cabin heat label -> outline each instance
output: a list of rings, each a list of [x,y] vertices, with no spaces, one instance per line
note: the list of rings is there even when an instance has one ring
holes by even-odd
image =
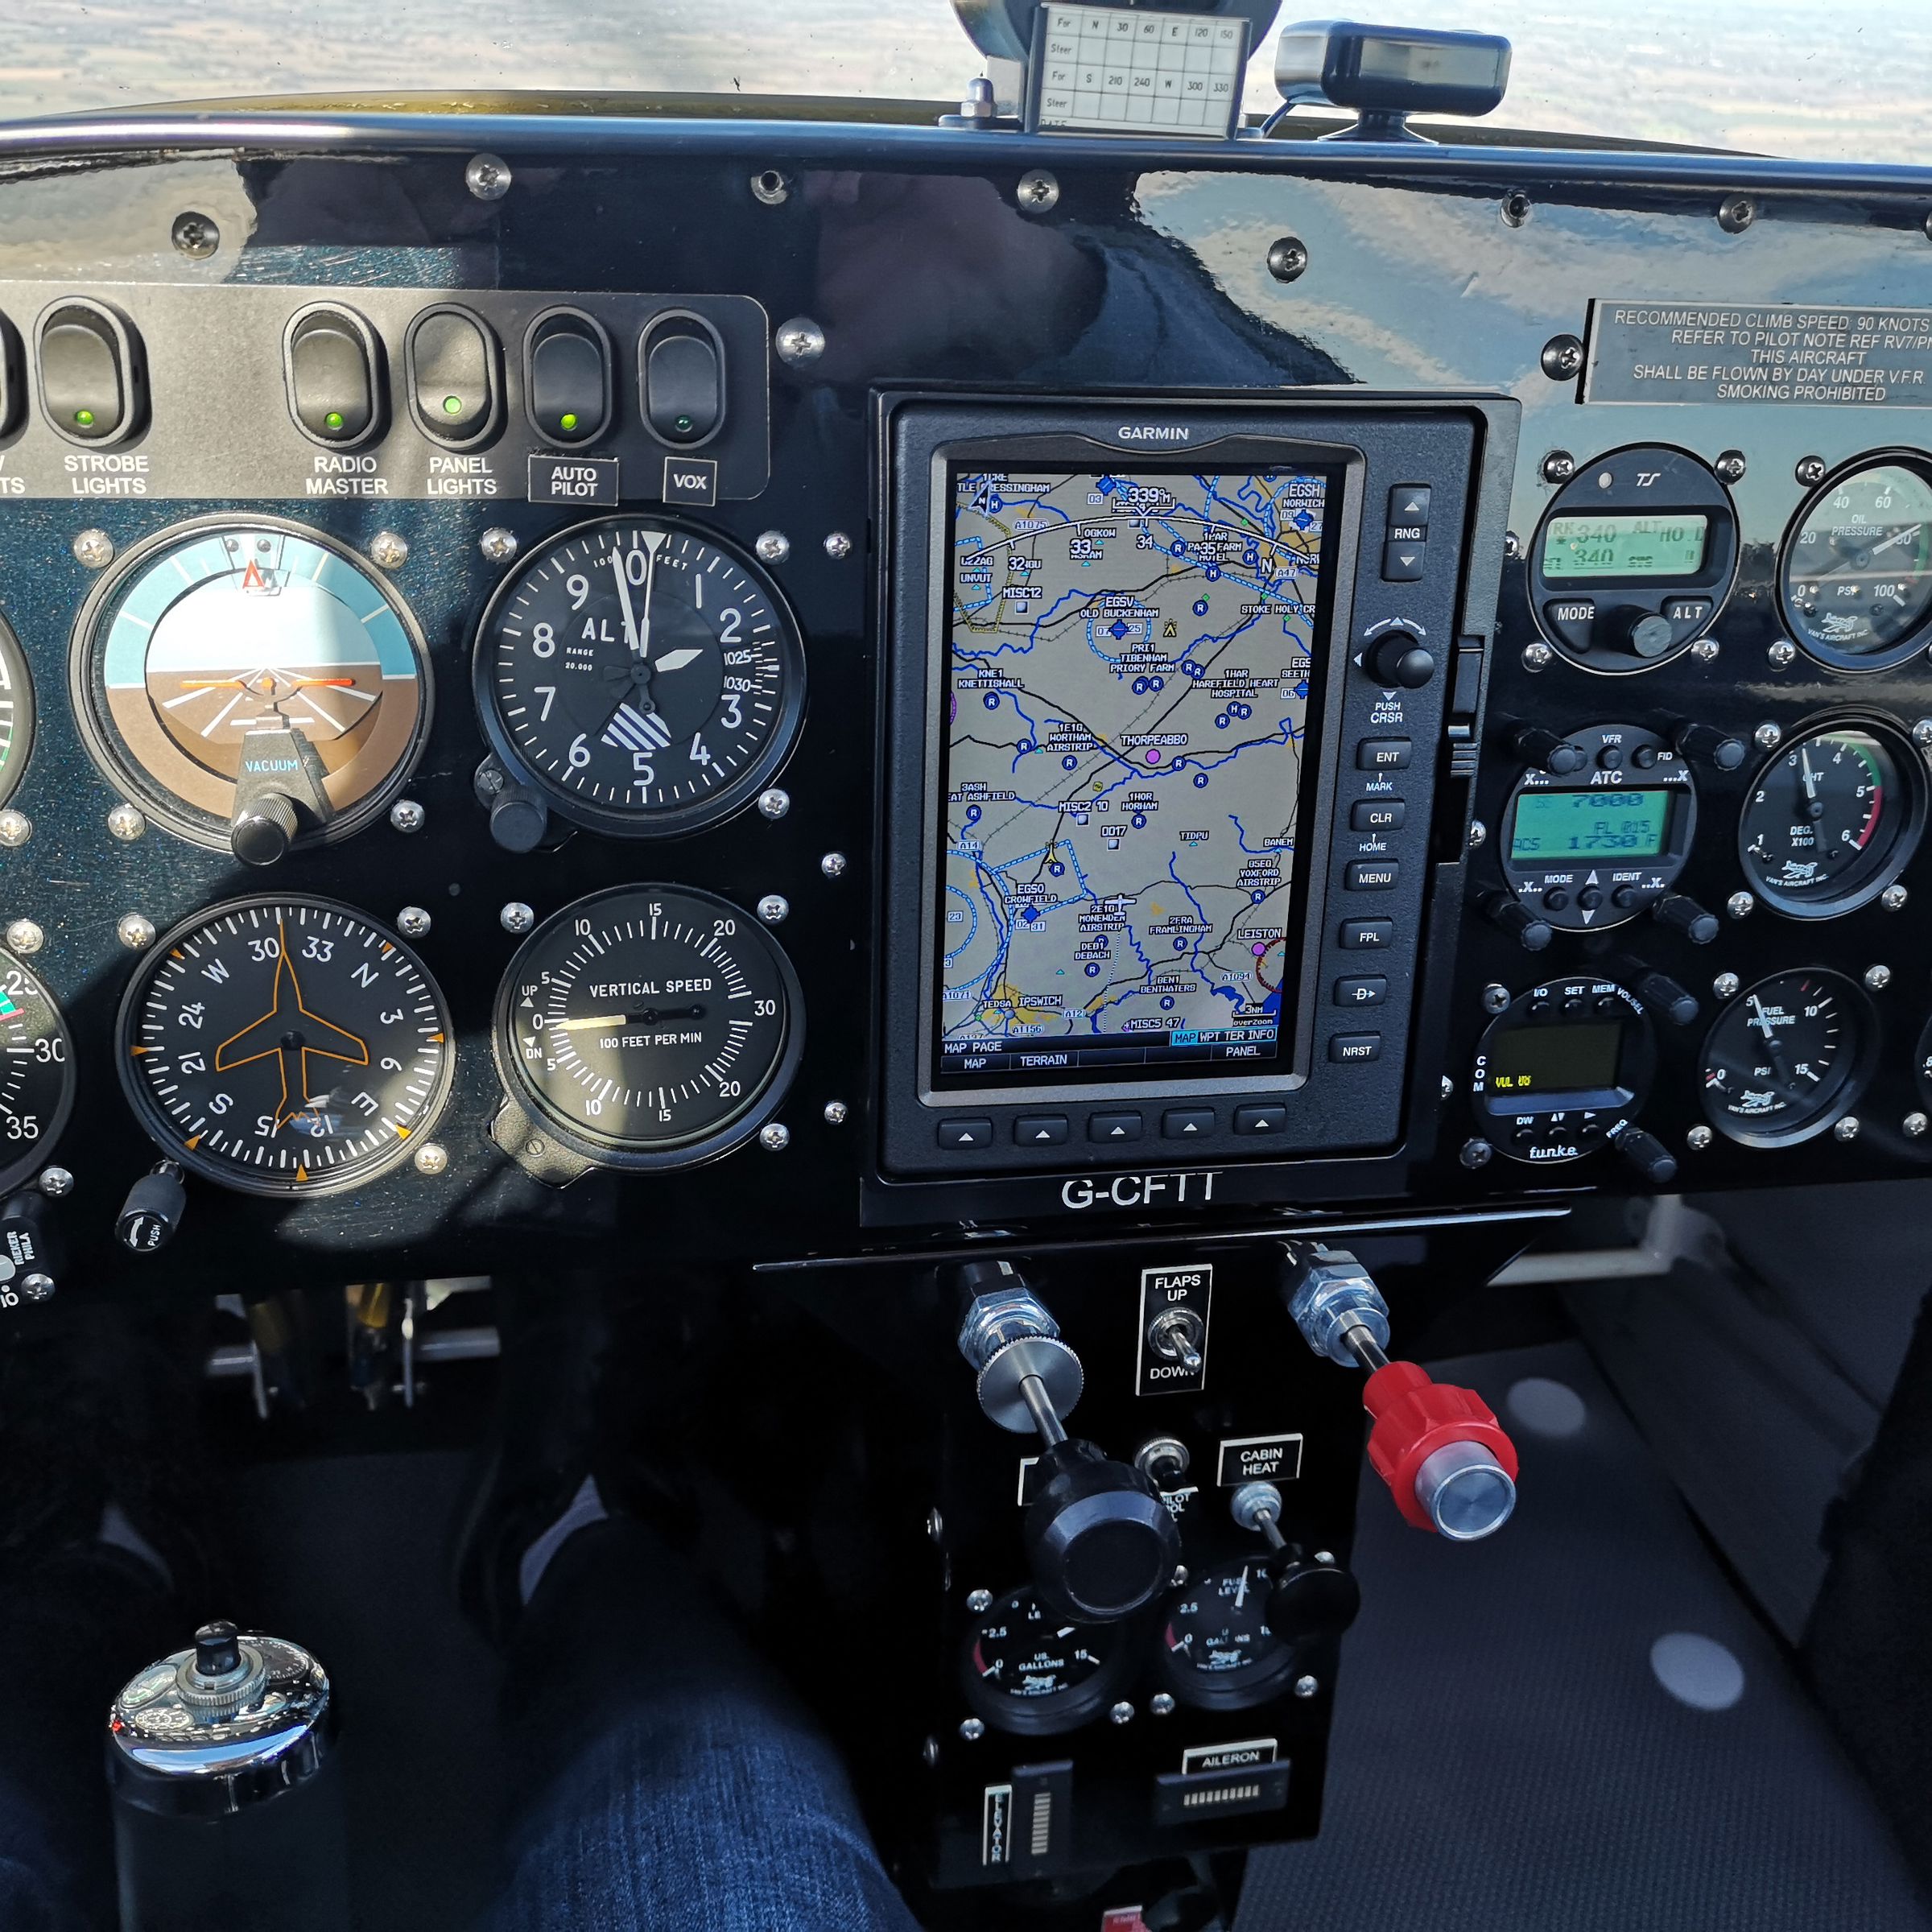
[[[1592,303],[1583,399],[1593,403],[1718,403],[1932,407],[1932,309],[1701,303],[1598,299]]]

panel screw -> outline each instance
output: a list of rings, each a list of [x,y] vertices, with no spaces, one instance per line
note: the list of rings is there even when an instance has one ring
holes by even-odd
[[[835,561],[842,560],[849,556],[853,547],[852,539],[843,531],[832,531],[824,539],[824,549],[828,556]]]
[[[518,539],[510,530],[499,526],[493,526],[483,532],[478,540],[479,551],[486,561],[497,565],[506,564],[516,555],[518,547]]]
[[[767,1151],[776,1153],[783,1151],[789,1146],[791,1137],[790,1129],[781,1122],[769,1122],[761,1129],[758,1137],[761,1146]]]
[[[194,212],[184,212],[175,218],[171,228],[171,240],[176,250],[190,259],[203,260],[213,256],[220,246],[220,232],[217,225],[206,215]]]
[[[1815,454],[1802,457],[1795,466],[1794,474],[1797,481],[1806,486],[1815,485],[1823,481],[1827,473],[1827,467],[1823,459]]]
[[[1468,832],[1468,844],[1472,849],[1480,848],[1487,843],[1488,829],[1485,823],[1479,819],[1475,819],[1471,822]]]
[[[1034,169],[1022,175],[1018,185],[1016,200],[1022,212],[1038,214],[1049,212],[1056,205],[1060,196],[1060,188],[1057,179],[1051,171],[1042,169]]]
[[[929,1767],[936,1766],[939,1760],[940,1748],[936,1737],[928,1736],[924,1741],[921,1749],[922,1760]]]
[[[38,1179],[37,1184],[41,1192],[48,1198],[56,1199],[64,1198],[73,1190],[75,1179],[70,1170],[58,1166],[51,1166],[43,1170]]]
[[[390,824],[398,832],[410,835],[420,832],[425,822],[426,814],[423,807],[415,799],[398,799],[392,806],[389,815]]]
[[[432,1177],[444,1174],[448,1165],[448,1156],[446,1150],[439,1143],[426,1142],[416,1149],[413,1159],[414,1166],[418,1171],[426,1176]]]
[[[1748,196],[1736,195],[1726,198],[1719,205],[1717,217],[1719,226],[1727,233],[1740,233],[1748,228],[1757,218],[1758,211],[1756,202]]]
[[[1880,898],[1880,903],[1884,910],[1896,911],[1903,908],[1909,898],[1908,890],[1903,885],[1895,884],[1884,890]]]
[[[937,1545],[943,1541],[944,1531],[943,1520],[940,1512],[935,1507],[929,1509],[926,1520],[925,1529],[928,1540]]]
[[[1464,1143],[1459,1152],[1460,1162],[1467,1168],[1474,1170],[1487,1166],[1493,1158],[1495,1150],[1488,1141],[1479,1137],[1472,1138]]]
[[[45,942],[44,931],[31,919],[21,919],[13,922],[6,928],[5,942],[7,948],[15,955],[25,956],[36,953],[41,950]]]
[[[33,832],[32,822],[27,815],[12,808],[0,811],[0,846],[15,849],[30,841]]]
[[[766,206],[782,205],[788,199],[791,190],[789,178],[778,168],[766,168],[751,176],[749,186],[755,199]]]
[[[836,879],[843,876],[848,869],[848,861],[844,852],[828,852],[821,857],[819,865],[822,873],[829,879]]]
[[[836,1126],[844,1125],[850,1115],[848,1103],[835,1099],[826,1103],[823,1110],[823,1117],[828,1125]]]
[[[1902,1123],[1903,1130],[1909,1137],[1922,1137],[1932,1123],[1923,1112],[1915,1112],[1905,1117]]]
[[[791,801],[788,792],[781,788],[773,787],[762,793],[758,799],[758,808],[762,815],[770,820],[776,821],[785,816],[791,808]]]
[[[1781,727],[1773,721],[1765,721],[1757,725],[1753,733],[1754,741],[1760,748],[1769,750],[1773,749],[1781,742],[1783,735]]]
[[[1451,1098],[1455,1092],[1455,1081],[1449,1076],[1445,1075],[1441,1077],[1439,1086],[1440,1097],[1445,1100]]]
[[[1732,448],[1720,453],[1714,460],[1712,467],[1718,477],[1727,484],[1735,484],[1744,477],[1747,471],[1747,459],[1742,452]]]
[[[1319,1682],[1314,1676],[1305,1674],[1297,1678],[1293,1687],[1294,1696],[1305,1699],[1316,1695],[1319,1687]]]
[[[114,807],[106,816],[107,828],[113,837],[122,842],[132,843],[142,839],[148,828],[144,815],[131,803],[124,802]]]
[[[130,913],[122,916],[118,923],[116,931],[120,943],[130,950],[143,951],[153,943],[156,936],[156,930],[152,922],[140,913]]]
[[[1131,1702],[1122,1700],[1113,1704],[1109,1709],[1108,1715],[1110,1721],[1116,1725],[1124,1725],[1131,1721],[1135,1714],[1134,1707]]]
[[[961,1721],[959,1728],[959,1734],[964,1740],[971,1743],[978,1741],[985,1736],[985,1726],[982,1720],[976,1717],[968,1717]],[[935,1743],[934,1761],[937,1759],[936,1740],[930,1740]]]
[[[1545,482],[1557,484],[1567,482],[1574,477],[1576,469],[1575,459],[1570,452],[1562,450],[1554,450],[1546,454],[1541,464],[1541,473]]]
[[[1913,743],[1922,749],[1932,749],[1932,719],[1921,719],[1914,723],[1910,732]]]
[[[426,935],[431,928],[431,917],[427,910],[419,906],[405,906],[397,917],[398,929],[405,937],[418,939]]]
[[[791,544],[788,537],[783,533],[774,530],[764,532],[757,539],[754,547],[759,558],[766,564],[774,565],[783,563],[791,555]]]
[[[1774,642],[1768,648],[1768,660],[1773,669],[1786,669],[1796,660],[1797,647],[1791,642],[1781,640]]]
[[[525,1142],[523,1150],[526,1155],[534,1158],[543,1156],[547,1151],[546,1144],[541,1137],[533,1137]]]
[[[1712,991],[1715,997],[1720,1000],[1727,1000],[1736,996],[1740,989],[1740,982],[1739,977],[1735,972],[1725,972],[1716,976],[1712,983]]]
[[[1719,654],[1719,645],[1716,640],[1707,638],[1695,642],[1690,648],[1690,654],[1699,663],[1707,664],[1715,662]]]
[[[1868,991],[1876,992],[1881,991],[1890,984],[1893,975],[1889,967],[1883,964],[1875,964],[1866,969],[1863,976],[1863,984]]]
[[[984,1588],[977,1588],[968,1592],[966,1600],[966,1606],[969,1611],[976,1613],[982,1613],[989,1608],[993,1600],[990,1591]]]
[[[1500,983],[1492,982],[1484,988],[1481,997],[1484,1010],[1492,1015],[1500,1014],[1506,1009],[1510,1003],[1511,996],[1507,988]]]
[[[114,545],[105,532],[97,528],[90,528],[78,534],[72,540],[72,551],[76,560],[89,568],[97,570],[104,568],[113,561],[115,553]]]
[[[1304,243],[1297,237],[1284,236],[1275,241],[1269,249],[1266,258],[1266,266],[1270,275],[1278,281],[1286,283],[1297,280],[1306,270],[1309,258],[1308,251]]]
[[[386,530],[377,532],[369,543],[369,555],[380,568],[392,572],[400,568],[409,555],[409,546],[406,539],[395,532]]]
[[[1727,901],[1727,912],[1734,919],[1742,919],[1750,915],[1755,908],[1756,902],[1753,895],[1748,891],[1740,890],[1732,894]]]
[[[529,905],[518,901],[504,904],[499,913],[499,921],[505,931],[514,935],[522,935],[530,931],[535,923],[534,911]]]
[[[1712,1129],[1707,1125],[1699,1125],[1690,1129],[1686,1134],[1686,1146],[1693,1152],[1706,1151],[1712,1146],[1715,1136]]]
[[[1177,1565],[1170,1577],[1170,1587],[1173,1588],[1184,1587],[1189,1581],[1189,1571],[1186,1565]]]
[[[1529,223],[1534,211],[1534,205],[1529,194],[1517,189],[1503,197],[1500,209],[1501,217],[1505,225],[1513,229],[1519,229]]]
[[[43,1272],[34,1271],[23,1278],[21,1282],[22,1293],[29,1302],[35,1303],[44,1302],[56,1293],[56,1284],[52,1278]]]
[[[1512,530],[1505,533],[1504,545],[1505,558],[1510,560],[1519,560],[1524,554],[1521,541],[1517,534]]]
[[[774,925],[782,922],[788,915],[790,908],[787,900],[780,894],[770,894],[760,898],[757,908],[758,916],[768,923]]]
[[[500,200],[508,192],[513,178],[510,168],[502,158],[492,153],[481,152],[471,158],[464,170],[464,183],[469,192],[479,200],[491,201]]]
[[[1542,349],[1540,361],[1543,373],[1554,382],[1574,379],[1581,371],[1584,358],[1583,344],[1573,334],[1563,333],[1554,336]]]
[[[1554,653],[1547,643],[1537,640],[1526,645],[1522,653],[1522,663],[1526,670],[1535,672],[1546,669],[1554,660]]]
[[[780,359],[791,367],[802,367],[816,361],[824,353],[827,345],[827,336],[822,326],[810,316],[799,316],[780,325],[774,334],[774,348]]]
[[[1835,1125],[1833,1129],[1834,1137],[1841,1143],[1847,1144],[1856,1139],[1860,1130],[1860,1123],[1856,1117],[1848,1115],[1839,1119]]]
[[[1158,1717],[1163,1717],[1171,1715],[1175,1708],[1175,1701],[1171,1695],[1165,1692],[1158,1692],[1149,1699],[1149,1708],[1150,1714]]]

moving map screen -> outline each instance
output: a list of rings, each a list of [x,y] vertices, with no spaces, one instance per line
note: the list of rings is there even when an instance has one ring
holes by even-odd
[[[949,471],[950,617],[944,662],[935,1075],[952,1084],[1223,1076],[1284,1055],[1301,949],[1291,926],[1307,730],[1326,618],[1324,544],[1334,476],[1319,470],[1199,475],[1146,465],[1100,473],[997,472],[955,464]]]

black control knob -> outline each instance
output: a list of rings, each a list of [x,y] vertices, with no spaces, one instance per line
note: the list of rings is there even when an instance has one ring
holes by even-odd
[[[1662,972],[1647,972],[1637,987],[1640,998],[1646,1006],[1666,1018],[1674,1026],[1683,1028],[1694,1023],[1700,1013],[1699,1002],[1687,990]]]
[[[1361,1592],[1356,1578],[1323,1551],[1309,1556],[1291,1546],[1270,1560],[1273,1580],[1269,1610],[1269,1626],[1274,1635],[1292,1645],[1339,1637],[1352,1624],[1360,1608]]]
[[[265,867],[278,863],[286,854],[298,834],[300,822],[294,803],[284,793],[263,790],[238,803],[230,824],[229,844],[236,859],[251,866]]]
[[[1364,667],[1376,683],[1385,687],[1418,690],[1430,683],[1436,667],[1435,656],[1411,633],[1392,630],[1374,641],[1364,654]]]
[[[1624,640],[1633,654],[1645,659],[1660,657],[1670,650],[1676,637],[1676,628],[1668,619],[1657,613],[1639,613],[1629,625]]]
[[[1657,901],[1653,909],[1653,916],[1661,924],[1682,933],[1695,944],[1707,944],[1717,939],[1721,926],[1716,916],[1685,894],[1669,894]]]
[[[548,811],[544,799],[530,787],[513,784],[504,786],[495,796],[489,807],[489,832],[495,842],[506,850],[522,853],[535,850],[543,841],[548,831]]]
[[[203,1678],[212,1679],[228,1677],[242,1668],[238,1629],[233,1623],[221,1619],[198,1627],[194,1636],[195,1669]]]
[[[1505,931],[1515,937],[1525,950],[1537,952],[1547,948],[1554,937],[1554,930],[1548,922],[1538,916],[1513,894],[1501,893],[1490,895],[1481,905],[1484,915]]]
[[[1070,1438],[1043,1450],[1038,1468],[1038,1486],[1025,1515],[1023,1533],[1032,1573],[1042,1600],[1055,1613],[1089,1621],[1109,1621],[1131,1615],[1168,1586],[1180,1557],[1180,1537],[1173,1517],[1146,1476],[1110,1459],[1092,1443]]]
[[[1642,1129],[1630,1125],[1617,1136],[1614,1143],[1617,1151],[1647,1183],[1657,1187],[1666,1187],[1677,1178],[1679,1166],[1675,1158],[1657,1138]]]
[[[1567,776],[1581,770],[1587,762],[1587,755],[1580,746],[1544,728],[1525,724],[1516,731],[1511,741],[1515,753],[1529,764],[1552,775]]]
[[[124,1247],[136,1253],[152,1253],[166,1245],[178,1231],[188,1201],[180,1166],[172,1160],[163,1160],[134,1183],[126,1198],[116,1220],[116,1235]]]
[[[64,1267],[65,1250],[48,1198],[35,1188],[25,1188],[0,1201],[0,1307],[12,1307],[18,1298],[38,1303],[52,1297]]]
[[[1710,725],[1690,721],[1678,726],[1672,740],[1680,755],[1720,771],[1730,772],[1740,769],[1748,755],[1744,741]]]

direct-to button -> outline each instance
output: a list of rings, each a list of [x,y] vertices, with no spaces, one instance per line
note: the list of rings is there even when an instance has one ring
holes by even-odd
[[[1426,542],[1401,542],[1392,539],[1385,543],[1381,575],[1385,582],[1410,582],[1419,580],[1422,576],[1426,551]]]
[[[486,324],[468,311],[452,305],[433,308],[416,318],[406,337],[406,360],[412,415],[423,432],[448,447],[469,447],[487,440],[500,427],[502,390],[499,345]]]
[[[1383,1037],[1376,1032],[1333,1035],[1329,1041],[1328,1058],[1333,1063],[1345,1063],[1373,1062],[1380,1059]]]
[[[1022,1146],[1044,1146],[1064,1144],[1069,1137],[1069,1121],[1065,1115],[1019,1117],[1014,1122],[1013,1136],[1016,1144]]]
[[[138,431],[146,416],[147,385],[141,338],[130,323],[105,303],[75,298],[57,304],[42,316],[38,332],[37,353],[41,402],[50,425],[66,440],[86,445],[118,442]]]
[[[1408,769],[1413,753],[1412,741],[1406,738],[1376,738],[1362,740],[1357,745],[1356,766],[1360,770],[1374,773]]]
[[[1386,919],[1346,920],[1340,927],[1339,943],[1344,950],[1373,950],[1386,948],[1393,944],[1395,931],[1394,921]]]
[[[937,1141],[940,1148],[957,1150],[989,1147],[993,1142],[993,1125],[989,1119],[976,1118],[956,1119],[943,1121],[937,1129]]]
[[[1398,485],[1389,493],[1387,518],[1390,537],[1397,536],[1406,528],[1414,526],[1419,536],[1425,535],[1430,519],[1432,491],[1430,486],[1418,485]]]
[[[1398,862],[1392,860],[1381,861],[1355,861],[1348,865],[1345,874],[1345,889],[1352,891],[1385,891],[1394,890],[1399,883],[1400,869]]]
[[[525,338],[525,405],[532,428],[549,443],[567,448],[579,448],[596,441],[609,427],[612,407],[612,347],[602,324],[580,310],[560,308],[547,311],[532,322]]]
[[[1088,1137],[1091,1141],[1104,1144],[1124,1144],[1141,1140],[1143,1131],[1142,1116],[1137,1111],[1109,1111],[1093,1113],[1088,1120]]]
[[[1239,1136],[1271,1136],[1284,1131],[1287,1125],[1288,1113],[1286,1105],[1278,1104],[1257,1104],[1237,1107],[1233,1115],[1233,1130]]]
[[[639,344],[640,404],[647,426],[660,441],[679,448],[694,448],[710,440],[721,427],[725,415],[725,369],[723,343],[716,329],[700,316],[680,312],[658,317],[646,331]]]
[[[382,411],[381,380],[383,357],[374,332],[360,315],[340,306],[318,303],[298,312],[288,325],[284,341],[284,370],[289,409],[295,424],[312,440],[328,447],[350,448],[381,432]]]
[[[1388,980],[1385,976],[1376,975],[1353,975],[1338,978],[1333,985],[1333,1001],[1335,1005],[1346,1007],[1360,1007],[1380,1005],[1385,1001],[1388,995]]]
[[[1161,1120],[1163,1137],[1172,1139],[1191,1139],[1207,1137],[1213,1132],[1216,1124],[1215,1113],[1212,1108],[1173,1108],[1165,1111]]]
[[[1406,815],[1406,803],[1404,800],[1378,798],[1357,800],[1351,806],[1350,829],[1360,832],[1392,832],[1402,828]]]

